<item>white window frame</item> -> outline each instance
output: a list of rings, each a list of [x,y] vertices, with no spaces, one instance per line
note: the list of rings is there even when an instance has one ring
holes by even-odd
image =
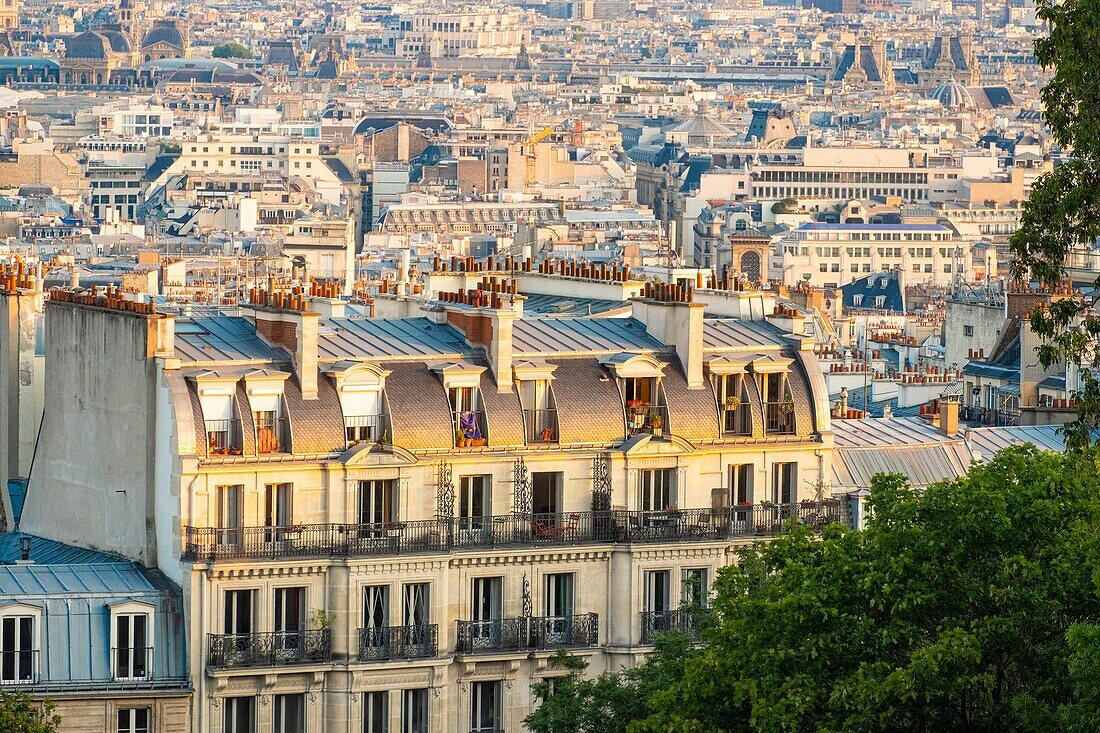
[[[153,669],[155,645],[155,636],[154,627],[156,606],[152,604],[141,602],[134,601],[114,604],[110,604],[110,661],[112,679],[117,681],[146,680],[153,678]],[[126,674],[120,668],[117,652],[119,651],[118,623],[121,618],[145,616],[145,647],[150,651],[145,661],[145,675]],[[132,657],[130,663],[132,673],[133,661]],[[132,634],[133,625],[132,620],[130,626]]]
[[[153,722],[153,711],[151,707],[145,706],[140,707],[117,707],[115,715],[117,733],[150,733],[155,730]],[[145,725],[138,725],[137,714],[141,712],[145,712]],[[125,713],[128,719],[124,722],[122,718]]]
[[[0,630],[0,671],[3,667],[3,654],[24,651],[31,651],[31,664],[30,679],[20,679],[17,673],[14,679],[0,679],[0,686],[18,684],[37,680],[40,672],[40,657],[42,653],[41,634],[43,609],[37,606],[21,603],[14,603],[0,608],[0,625],[5,619],[29,617],[32,619],[31,626],[31,646],[30,650],[20,649],[7,650],[3,648],[3,641],[2,630]]]

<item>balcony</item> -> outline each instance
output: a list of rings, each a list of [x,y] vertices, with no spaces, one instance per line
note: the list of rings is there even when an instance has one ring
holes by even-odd
[[[528,445],[541,444],[554,444],[558,442],[558,424],[556,410],[552,409],[542,409],[538,410],[524,410],[524,420],[526,428],[526,441]]]
[[[457,621],[456,654],[502,651],[552,650],[563,647],[576,647],[593,646],[598,643],[598,615],[594,613],[566,616],[498,619],[482,621]]]
[[[282,453],[290,452],[289,425],[286,417],[268,418],[256,416],[256,445],[258,454]]]
[[[765,410],[765,430],[768,435],[795,435],[794,404],[790,401],[781,401],[779,402],[768,402],[764,404]]]
[[[427,659],[438,655],[438,627],[434,624],[429,625],[418,625],[371,627],[359,629],[359,648],[357,658],[359,662],[394,660]]]
[[[649,434],[657,438],[662,438],[669,430],[668,411],[665,405],[627,405],[627,436],[631,437],[643,433]]]
[[[184,527],[184,559],[203,562],[252,559],[385,556],[512,547],[545,547],[593,544],[721,541],[780,533],[792,520],[816,530],[842,520],[839,500],[829,500],[818,503],[741,505],[729,508],[669,509],[657,511],[606,510],[544,514],[515,514],[451,519],[444,518],[376,524],[312,524],[270,527],[208,528]]]
[[[213,668],[239,668],[307,664],[332,661],[330,629],[310,630],[239,634],[209,635],[208,665]]]
[[[205,429],[209,456],[241,455],[243,445],[240,419],[224,419],[222,420],[205,420]]]
[[[350,448],[361,443],[368,443],[389,444],[392,440],[387,415],[372,415],[345,416],[344,421],[347,448]]]
[[[0,686],[35,685],[39,680],[39,650],[15,650],[11,651],[0,651]]]
[[[695,626],[695,617],[690,609],[679,609],[661,612],[647,611],[641,613],[641,627],[640,644],[652,644],[656,635],[674,631],[684,633],[689,639],[699,640],[699,634]]]
[[[467,410],[452,413],[455,435],[454,439],[456,448],[477,447],[487,446],[487,430],[484,412],[480,410]]]

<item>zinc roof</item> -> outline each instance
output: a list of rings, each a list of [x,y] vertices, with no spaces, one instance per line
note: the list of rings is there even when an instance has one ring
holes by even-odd
[[[185,363],[205,363],[231,361],[283,361],[287,356],[281,351],[270,346],[257,334],[250,320],[240,317],[218,316],[177,320],[175,335],[175,354]]]
[[[781,330],[765,322],[749,321],[734,319],[708,319],[704,321],[703,338],[704,350],[714,351],[719,350],[756,350],[773,348],[778,349],[791,346],[791,342],[785,339]]]
[[[437,324],[426,318],[419,317],[403,319],[381,319],[335,318],[323,320],[319,326],[319,358],[323,361],[369,357],[375,359],[405,359],[421,357],[460,357],[470,351],[463,336],[457,329],[445,324]]]
[[[44,565],[0,565],[0,597],[52,595],[74,593],[82,594],[93,593],[133,593],[156,592],[156,588],[134,562],[115,562],[107,563]]]
[[[633,319],[609,318],[572,318],[568,319],[552,319],[520,320],[515,323],[513,335],[514,354],[536,355],[610,353],[623,351],[650,352],[666,350],[666,346],[646,332],[644,325]]]
[[[981,456],[987,459],[997,452],[1012,445],[1030,443],[1043,450],[1060,451],[1065,449],[1064,437],[1059,433],[1059,425],[1037,425],[1035,426],[1012,426],[972,428],[966,431],[966,439]]]

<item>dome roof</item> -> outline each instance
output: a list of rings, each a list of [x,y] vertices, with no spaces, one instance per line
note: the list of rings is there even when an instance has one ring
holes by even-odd
[[[967,109],[975,107],[975,100],[969,90],[957,82],[950,82],[939,86],[930,93],[929,98],[939,102],[945,109]]]
[[[186,45],[182,34],[174,22],[162,22],[157,23],[144,37],[141,44],[143,48],[159,43],[163,43],[177,47],[182,49]]]
[[[71,38],[66,45],[66,57],[71,58],[98,59],[106,58],[107,52],[111,45],[109,40],[101,34],[91,31],[87,31]]]
[[[129,38],[124,32],[111,29],[104,29],[100,31],[100,35],[107,39],[113,51],[121,53],[129,53],[131,50],[131,43]]]
[[[669,132],[680,133],[686,133],[690,136],[715,137],[729,137],[733,135],[733,131],[725,125],[702,114],[698,113],[693,117],[673,127]]]

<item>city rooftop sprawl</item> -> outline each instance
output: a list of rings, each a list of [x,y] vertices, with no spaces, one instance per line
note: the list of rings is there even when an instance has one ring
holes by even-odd
[[[956,477],[1010,444],[1063,450],[1058,424],[1072,419],[1079,374],[1068,364],[1037,365],[1028,313],[1037,305],[1072,296],[1100,270],[1092,250],[1073,251],[1065,284],[1051,293],[1008,279],[1009,244],[1034,180],[1067,159],[1042,123],[1034,39],[1043,32],[1031,0],[538,0],[503,2],[398,2],[0,0],[0,690],[55,701],[65,733],[516,733],[538,703],[531,684],[567,673],[552,657],[562,647],[586,659],[589,675],[638,665],[665,631],[697,634],[689,607],[706,604],[717,571],[794,523],[862,527],[872,475],[900,471],[918,488]]]

